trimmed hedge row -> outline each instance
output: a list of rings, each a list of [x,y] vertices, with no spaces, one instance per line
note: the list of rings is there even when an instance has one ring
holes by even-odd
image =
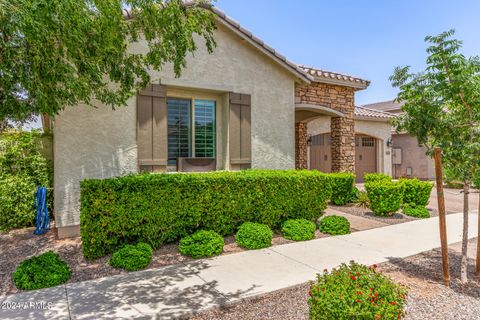
[[[330,173],[329,176],[331,180],[332,190],[331,202],[336,205],[344,205],[350,202],[355,196],[355,175],[351,173]]]
[[[100,257],[112,252],[127,243],[145,242],[155,248],[164,243],[171,242],[202,229],[215,231],[221,235],[233,234],[241,224],[248,221],[265,224],[274,229],[279,229],[283,222],[289,219],[303,218],[312,221],[318,219],[324,210],[331,195],[331,180],[327,174],[314,171],[300,170],[246,170],[238,172],[216,172],[196,174],[143,174],[103,180],[86,180],[81,183],[81,231],[84,256],[89,259]]]

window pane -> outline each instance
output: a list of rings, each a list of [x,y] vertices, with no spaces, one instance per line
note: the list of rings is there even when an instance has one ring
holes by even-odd
[[[195,157],[216,157],[216,132],[215,109],[215,101],[205,100],[195,100]]]
[[[190,100],[175,99],[167,98],[168,116],[168,163],[175,166],[177,157],[191,157],[191,104]]]

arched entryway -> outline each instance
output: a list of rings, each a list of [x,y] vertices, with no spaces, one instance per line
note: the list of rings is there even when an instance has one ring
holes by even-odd
[[[355,170],[357,181],[362,182],[366,173],[371,173],[378,172],[377,157],[378,140],[374,137],[362,134],[355,134]],[[309,142],[309,169],[316,169],[323,172],[331,172],[332,168],[331,133],[325,133],[310,137]]]

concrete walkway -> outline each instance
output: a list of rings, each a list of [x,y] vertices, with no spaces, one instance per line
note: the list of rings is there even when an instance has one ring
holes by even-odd
[[[401,258],[439,247],[438,226],[438,217],[356,232],[349,235],[319,239],[282,245],[263,250],[249,251],[181,264],[78,283],[74,283],[47,289],[7,296],[1,303],[0,319],[169,319],[214,306],[238,301],[244,298],[266,293],[316,279],[315,275],[326,268],[330,269],[342,263],[353,260],[366,264],[380,263],[392,258]],[[449,243],[461,242],[462,214],[452,214],[447,217]],[[470,238],[477,236],[476,224],[477,214],[470,214]],[[41,307],[40,303],[51,303],[50,308],[35,309],[35,305],[27,305],[31,302],[37,302],[37,307]]]

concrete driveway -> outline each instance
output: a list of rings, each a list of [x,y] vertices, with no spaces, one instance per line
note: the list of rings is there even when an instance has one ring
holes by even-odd
[[[463,212],[463,191],[458,189],[444,189],[445,203],[446,212],[449,213]],[[479,194],[476,190],[472,190],[469,196],[469,211],[471,212],[478,209],[479,201]],[[438,211],[437,192],[436,187],[432,191],[428,208]]]

